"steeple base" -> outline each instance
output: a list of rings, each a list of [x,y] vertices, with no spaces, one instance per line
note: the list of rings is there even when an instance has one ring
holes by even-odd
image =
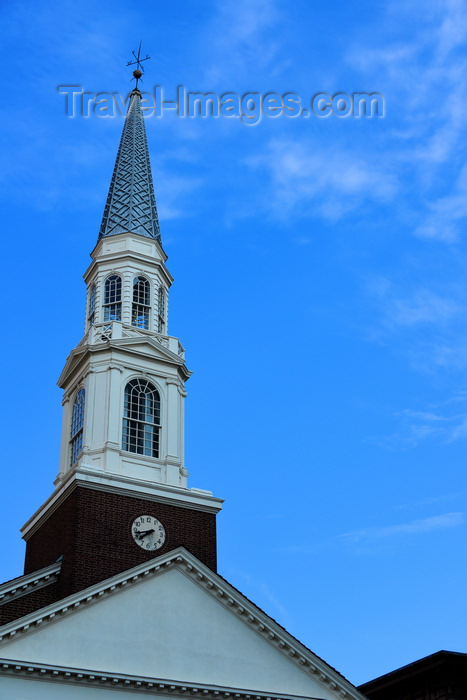
[[[25,575],[43,568],[61,559],[62,565],[57,587],[57,595],[60,599],[152,558],[182,546],[215,572],[217,564],[216,547],[216,515],[222,502],[205,491],[169,488],[149,483],[140,485],[119,483],[82,470],[60,486],[21,530],[26,541]],[[147,551],[136,544],[132,536],[132,524],[142,515],[154,517],[165,527],[165,541],[157,551]]]

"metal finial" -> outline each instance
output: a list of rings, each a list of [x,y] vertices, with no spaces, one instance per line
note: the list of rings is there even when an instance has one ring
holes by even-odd
[[[142,79],[142,75],[144,72],[144,67],[141,62],[150,59],[150,58],[147,54],[145,58],[141,58],[141,49],[142,41],[141,39],[137,55],[135,51],[131,51],[136,61],[131,61],[127,62],[127,66],[136,65],[136,69],[133,72],[133,77],[136,81],[135,89],[138,89],[138,81]]]

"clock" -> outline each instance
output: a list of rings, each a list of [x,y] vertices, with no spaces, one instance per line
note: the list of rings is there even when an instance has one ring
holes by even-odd
[[[152,516],[146,515],[141,515],[133,521],[131,528],[132,537],[137,545],[143,549],[149,551],[154,551],[160,548],[164,544],[166,537],[165,529],[158,519]]]

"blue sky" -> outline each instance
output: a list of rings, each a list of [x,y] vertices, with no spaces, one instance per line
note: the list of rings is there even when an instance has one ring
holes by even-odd
[[[2,140],[3,308],[15,310],[5,322],[2,354],[4,395],[0,581],[21,574],[24,548],[17,530],[51,492],[58,465],[62,397],[55,383],[66,357],[83,333],[85,289],[81,278],[96,240],[122,126],[122,118],[68,118],[56,86],[77,84],[92,92],[127,92],[131,86],[126,63],[141,37],[149,55],[143,88],[162,85],[169,98],[180,84],[190,91],[299,93],[304,102],[317,92],[378,92],[385,96],[385,118],[264,118],[255,127],[230,118],[182,119],[171,113],[146,119],[163,241],[175,281],[171,292],[169,332],[181,338],[193,376],[188,383],[186,447],[191,486],[209,489],[227,501],[219,519],[219,572],[354,683],[360,683],[440,649],[467,652],[465,590],[467,411],[467,252],[464,232],[467,218],[466,77],[467,6],[459,0],[370,2],[247,0],[63,2],[55,4],[11,1],[2,5]]]

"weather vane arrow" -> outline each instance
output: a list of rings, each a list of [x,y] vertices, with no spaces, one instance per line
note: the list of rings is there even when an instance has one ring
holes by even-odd
[[[138,81],[142,79],[142,75],[144,72],[144,67],[142,64],[143,61],[150,59],[148,54],[145,58],[141,58],[141,49],[142,41],[141,39],[139,46],[137,55],[133,49],[132,53],[135,59],[134,61],[128,61],[126,66],[136,65],[136,69],[133,72],[134,79],[136,80],[136,84],[135,88],[138,89]]]

